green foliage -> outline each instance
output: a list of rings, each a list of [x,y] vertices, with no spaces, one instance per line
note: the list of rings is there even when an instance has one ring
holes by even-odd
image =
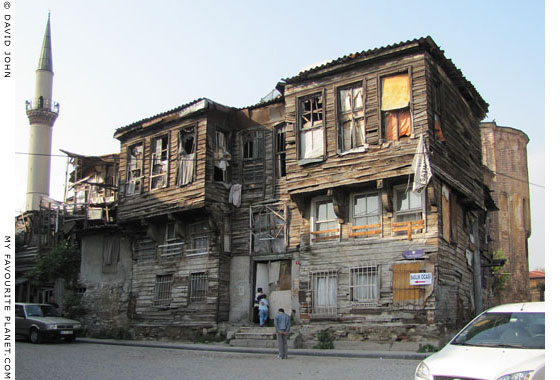
[[[64,296],[63,303],[63,308],[64,316],[68,318],[78,320],[82,317],[87,314],[87,309],[82,305],[81,298],[79,295],[72,293],[68,293]]]
[[[334,337],[327,331],[329,330],[324,330],[322,331],[321,331],[317,334],[318,344],[313,347],[313,348],[318,349],[334,349]]]
[[[80,267],[81,260],[80,253],[77,247],[69,242],[63,241],[46,254],[38,256],[36,261],[30,272],[30,277],[41,282],[52,282],[58,279],[64,279],[70,288],[77,283]]]
[[[502,273],[505,267],[496,266],[491,267],[492,273],[496,279],[494,283],[494,291],[498,294],[505,290],[505,286],[508,280],[510,279],[511,275],[506,273]],[[505,255],[502,249],[500,249],[493,253],[493,259],[506,259]]]
[[[438,348],[430,344],[421,344],[419,349],[418,352],[421,353],[428,353],[437,352],[438,350]]]

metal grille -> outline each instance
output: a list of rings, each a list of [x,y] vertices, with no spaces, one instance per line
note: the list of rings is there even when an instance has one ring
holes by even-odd
[[[319,271],[310,273],[310,278],[312,301],[311,314],[315,316],[335,316],[337,313],[337,270],[327,270],[325,271]]]
[[[207,274],[203,272],[199,273],[192,273],[190,276],[190,293],[189,298],[190,302],[198,302],[205,301],[207,297],[208,283],[207,278]]]
[[[352,307],[374,307],[379,297],[379,280],[378,267],[371,265],[362,266],[350,268],[350,294]]]
[[[172,292],[173,274],[169,274],[165,275],[160,275],[156,276],[156,282],[154,290],[154,305],[167,305],[171,302]]]

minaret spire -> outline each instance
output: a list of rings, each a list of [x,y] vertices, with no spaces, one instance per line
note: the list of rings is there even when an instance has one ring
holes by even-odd
[[[51,39],[50,11],[43,40],[38,67],[36,71],[35,98],[26,102],[26,110],[30,123],[30,131],[28,165],[28,175],[26,205],[26,211],[35,211],[40,209],[41,199],[49,196],[50,180],[50,161],[52,137],[52,128],[59,112],[59,105],[52,98],[53,76],[54,78]]]
[[[47,23],[43,40],[42,48],[40,57],[39,61],[38,70],[44,70],[48,71],[53,72],[52,59],[51,37],[50,18],[50,11],[49,11]]]

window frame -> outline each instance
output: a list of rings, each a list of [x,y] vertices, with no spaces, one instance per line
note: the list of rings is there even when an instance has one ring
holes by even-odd
[[[208,272],[194,272],[189,274],[189,303],[199,303],[207,301],[208,293]],[[198,285],[195,290],[195,284]],[[202,295],[199,294],[202,293]]]
[[[379,304],[380,296],[380,289],[381,283],[379,265],[366,264],[368,265],[353,266],[349,268],[349,294],[351,306],[353,308],[371,308],[376,306]],[[356,288],[361,289],[372,286],[372,290],[366,290],[367,293],[372,294],[373,298],[355,299],[354,294]],[[355,284],[354,274],[365,274],[375,278],[372,281],[368,280],[366,284]]]
[[[196,157],[198,145],[197,142],[197,133],[198,131],[197,126],[182,126],[177,132],[177,154],[176,177],[176,182],[175,180],[177,186],[185,186],[194,182],[196,178]],[[192,177],[189,182],[188,177],[184,178],[179,175],[183,165],[185,165],[185,161],[190,161],[188,160],[192,160]],[[192,153],[186,153],[185,147],[183,145],[182,138],[182,134],[191,134],[192,132],[193,138],[193,142]]]
[[[130,144],[127,148],[126,170],[125,187],[125,196],[129,196],[138,195],[142,193],[143,186],[144,170],[144,156],[145,148],[144,143],[145,142],[141,141],[136,143]],[[139,166],[137,162],[135,169],[131,169],[132,154],[131,153],[132,149],[140,146],[141,150],[140,154],[141,158],[140,159],[136,158],[136,161],[140,160]],[[135,183],[133,192],[129,192],[129,188],[132,183]],[[131,176],[133,171],[139,171],[138,175]],[[136,191],[136,184],[140,185]]]
[[[341,155],[358,152],[364,152],[368,147],[366,132],[366,83],[364,79],[353,81],[335,88],[336,102],[336,108],[337,142],[337,152]],[[344,148],[344,138],[343,121],[345,122],[349,120],[353,122],[360,119],[363,119],[363,144],[358,146],[352,147],[346,151]],[[342,102],[341,93],[342,91],[356,88],[361,88],[362,96],[362,105],[361,109],[356,110],[352,104],[351,110],[343,113],[341,109],[341,100]],[[361,113],[361,116],[356,116],[354,115]]]
[[[208,223],[203,221],[199,222],[192,223],[188,225],[188,243],[189,249],[187,249],[187,256],[195,256],[208,254],[210,250],[210,241],[209,237],[210,233]],[[201,248],[195,248],[196,241],[203,239],[206,241],[206,245],[205,250],[201,250]],[[199,230],[196,228],[200,226],[202,228]]]
[[[169,133],[165,133],[160,135],[154,136],[150,139],[150,169],[149,186],[149,190],[152,191],[161,189],[166,188],[169,184],[170,155],[170,137]],[[158,146],[157,145],[157,140],[166,138],[167,140],[166,148],[164,149],[162,143],[162,153],[165,152],[165,160],[158,158],[162,162],[159,164],[155,164],[156,160],[153,156],[157,154],[154,147]],[[158,186],[154,186],[154,179],[161,178],[159,177],[163,178],[163,184]],[[162,173],[154,174],[155,165],[161,165],[162,169]]]
[[[317,91],[297,97],[296,104],[296,111],[297,117],[296,124],[296,136],[297,150],[298,164],[301,165],[325,161],[327,153],[327,144],[326,135],[327,131],[326,126],[326,89]],[[306,101],[317,97],[321,98],[321,126],[312,126],[304,129],[302,123],[304,108],[303,103]],[[317,130],[322,129],[322,154],[318,155],[315,157],[304,157],[304,146],[302,146],[302,134],[306,131]],[[309,112],[313,115],[313,108]]]
[[[365,192],[353,193],[350,197],[350,211],[351,231],[358,231],[360,232],[350,232],[349,237],[352,238],[364,238],[371,237],[371,235],[377,235],[382,236],[383,216],[383,212],[381,192],[379,191],[363,191]],[[368,217],[377,216],[378,223],[357,225],[355,221],[357,218],[355,212],[355,202],[356,198],[364,196],[371,196],[377,196],[377,214],[367,214],[361,217]],[[373,226],[368,228],[360,227],[362,226]],[[367,230],[365,231],[359,231],[360,230]]]
[[[263,130],[251,130],[245,132],[241,135],[242,141],[242,150],[241,155],[243,164],[242,173],[243,184],[255,184],[263,181],[265,177],[265,167],[264,163],[265,151],[265,140],[266,136]]]
[[[331,219],[318,220],[317,211],[317,206],[326,203],[330,203],[334,214],[334,200],[330,197],[323,196],[314,198],[313,198],[311,203],[310,224],[311,225],[310,238],[311,244],[316,244],[327,241],[327,242],[333,240],[340,241],[341,233],[341,225],[335,213],[334,218]],[[316,224],[321,223],[331,223],[336,221],[337,225],[336,231],[337,229],[336,235],[330,235],[334,229],[318,230],[316,228]],[[319,231],[332,231],[323,233],[324,234],[329,234],[326,236],[314,237],[317,235],[322,235]]]
[[[396,140],[391,139],[391,140],[385,138],[386,132],[386,127],[385,114],[389,112],[393,113],[397,113],[400,111],[408,110],[410,121],[410,136],[402,136],[411,138],[414,134],[413,102],[413,97],[412,67],[406,68],[381,74],[378,78],[378,95],[380,124],[380,131],[379,135],[380,141],[385,142],[393,141],[397,142],[401,140],[400,132],[397,130],[397,136]],[[402,108],[384,111],[382,110],[383,106],[383,80],[386,78],[403,74],[407,74],[409,79],[409,99],[408,106]],[[398,130],[398,121],[397,123],[397,128]]]
[[[155,280],[154,290],[153,297],[153,306],[167,306],[171,304],[172,300],[172,295],[174,279],[174,273],[164,273],[166,274],[156,275]]]
[[[312,317],[335,317],[338,312],[338,271],[335,269],[328,269],[326,270],[317,270],[309,272],[309,279],[311,298],[310,308]],[[327,281],[325,281],[326,289],[325,287],[326,294],[322,297],[319,295],[320,287],[318,280],[323,278]],[[321,300],[321,298],[325,298],[327,302],[325,305],[317,303]],[[334,288],[330,287],[332,284],[330,279],[334,279]],[[330,294],[330,289],[334,289],[334,296]],[[334,300],[334,303],[330,302]]]
[[[396,220],[398,216],[406,215],[410,215],[418,213],[421,213],[421,218],[416,220],[425,219],[425,200],[424,191],[419,194],[420,198],[420,207],[412,208],[407,208],[406,211],[398,210],[398,201],[397,192],[403,189],[408,194],[412,193],[412,187],[405,184],[393,186],[393,212],[395,221],[400,222],[400,220]],[[407,200],[410,205],[410,200],[407,195]],[[407,190],[407,187],[411,187]]]
[[[231,174],[230,176],[231,164],[228,162],[232,160],[231,159],[230,147],[231,147],[230,137],[230,133],[216,127],[214,135],[215,139],[214,158],[214,173],[213,178],[215,183],[231,183]],[[222,169],[217,166],[217,162],[221,160],[215,158],[221,154],[223,156],[222,160],[226,162],[226,168]],[[218,144],[220,140],[219,133],[223,135],[224,146],[219,148]],[[218,173],[221,173],[222,179],[217,179]]]
[[[275,126],[274,129],[275,166],[274,167],[275,171],[275,175],[277,179],[285,178],[287,174],[286,159],[286,126],[285,122]],[[278,137],[283,134],[282,138]],[[279,149],[283,147],[283,150]]]

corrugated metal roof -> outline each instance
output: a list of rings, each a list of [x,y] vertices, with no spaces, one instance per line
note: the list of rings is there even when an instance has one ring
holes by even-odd
[[[529,273],[529,277],[530,279],[534,279],[545,278],[545,272],[543,271],[530,271]]]

